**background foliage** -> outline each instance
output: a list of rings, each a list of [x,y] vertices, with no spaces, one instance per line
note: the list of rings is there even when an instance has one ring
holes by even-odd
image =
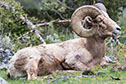
[[[44,0],[16,0],[16,4],[14,1],[15,0],[3,0],[10,3],[11,3],[11,7],[15,7],[16,12],[17,10],[16,14],[13,14],[13,12],[3,9],[5,8],[0,7],[0,33],[1,37],[8,36],[11,40],[11,42],[15,45],[13,49],[16,51],[19,49],[29,46],[32,44],[32,46],[36,45],[41,44],[37,37],[34,33],[28,34],[26,33],[30,31],[30,30],[25,23],[24,24],[18,16],[20,15],[20,14],[25,16],[26,14],[28,15],[28,19],[35,24],[46,22],[49,22],[49,26],[38,27],[41,33],[41,35],[47,43],[55,43],[60,42],[77,37],[72,31],[71,29],[70,23],[66,23],[62,24],[63,23],[57,24],[53,24],[53,20],[54,21],[59,18],[60,19],[70,19],[72,14],[76,8],[86,4],[93,4],[99,2],[103,3],[106,6],[109,16],[116,21],[119,20],[119,16],[122,24],[121,24],[123,32],[122,32],[120,40],[123,44],[125,41],[125,23],[123,23],[125,19],[126,18],[121,16],[123,15],[122,11],[126,5],[125,6],[126,1],[124,0],[84,0]],[[19,41],[19,37],[21,37],[23,35],[30,37],[30,39],[25,39],[28,41],[23,43],[22,44],[21,38]],[[16,5],[17,4],[19,5]]]
[[[24,16],[27,15],[28,15],[28,20],[29,20],[35,25],[40,23],[49,22],[49,26],[45,26],[39,27],[38,28],[41,33],[42,38],[43,37],[47,44],[54,43],[58,43],[71,39],[78,38],[78,36],[72,32],[72,29],[69,22],[67,23],[63,23],[53,24],[54,21],[58,19],[62,19],[60,20],[66,19],[70,19],[72,14],[76,8],[77,8],[83,5],[87,5],[87,4],[91,5],[95,3],[100,2],[104,4],[106,6],[107,10],[108,13],[111,18],[116,21],[120,20],[121,22],[122,32],[119,39],[122,44],[118,45],[115,42],[114,44],[114,48],[112,49],[111,50],[110,45],[107,45],[106,52],[107,55],[111,55],[115,57],[122,63],[124,62],[125,64],[126,50],[126,16],[123,16],[122,10],[126,7],[126,0],[2,0],[0,2],[3,1],[4,1],[11,4],[11,7],[14,7],[17,12],[14,14],[11,9],[10,11],[6,10],[0,4],[0,48],[1,46],[5,46],[9,47],[16,52],[17,51],[25,47],[33,46],[41,44],[39,37],[36,36],[34,32],[28,33],[31,29],[27,27],[27,25],[21,21],[21,19],[19,17],[20,14]],[[112,72],[114,73],[109,72],[111,68],[101,69],[102,68],[98,66],[94,69],[95,71],[100,70],[104,70],[108,73],[105,75],[107,76],[103,75],[98,76],[103,79],[99,79],[97,76],[94,78],[84,78],[80,79],[79,83],[93,83],[90,81],[101,84],[101,81],[107,83],[125,83],[125,81],[123,80],[119,82],[114,82],[110,80],[110,76],[116,76],[122,78],[126,76],[120,75],[120,73],[122,74],[124,73],[119,71],[117,72]],[[21,83],[19,82],[26,83],[37,83],[41,81],[28,81],[22,79],[17,81],[18,80],[11,80],[11,79],[7,81],[9,81],[13,83]],[[0,74],[5,78],[6,71],[2,71]],[[58,77],[63,74],[59,74],[61,75],[54,74],[54,78],[57,77]],[[72,79],[73,78],[69,79],[68,83],[73,83],[75,81],[70,82]],[[76,83],[78,84],[78,80],[75,80]],[[19,38],[21,37],[28,37],[26,38]],[[105,40],[108,41],[109,39]],[[46,81],[46,79],[43,80]],[[43,81],[40,82],[44,83],[43,82]],[[125,71],[124,74],[126,73]]]

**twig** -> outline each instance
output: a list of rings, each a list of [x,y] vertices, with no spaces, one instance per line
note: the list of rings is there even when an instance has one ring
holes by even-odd
[[[112,38],[109,39],[113,42],[110,44],[111,51],[110,49],[112,55],[113,51],[113,45],[114,39]]]
[[[117,39],[120,37],[115,38],[117,37],[113,37],[113,40],[118,44],[120,44],[120,41]]]
[[[46,44],[46,43],[43,38],[42,38],[38,29],[36,25],[35,25],[27,19],[27,16],[25,16],[25,19],[21,14],[20,16],[21,20],[25,22],[27,25],[27,26],[33,30],[35,30],[35,34],[39,37],[42,44]]]
[[[44,3],[42,3],[54,11],[63,19],[65,19],[59,12],[52,7]]]
[[[53,23],[57,24],[60,23],[64,23],[71,22],[71,20],[70,19],[66,20],[60,20],[58,19],[53,22]],[[31,39],[30,38],[25,36],[25,34],[19,37],[18,38],[18,39],[22,39],[22,42],[26,42],[25,38],[26,39],[27,38]],[[37,28],[39,26],[49,26],[49,22],[45,22],[47,23],[40,24],[36,24]],[[32,30],[31,30],[28,32],[26,33],[29,34],[36,31]],[[25,18],[21,19],[23,20]],[[32,46],[32,45],[33,44],[29,45]],[[24,21],[25,21],[26,20],[24,20]]]
[[[111,55],[113,52],[113,43],[114,41],[118,44],[116,45],[120,44],[120,40],[119,42],[118,37],[117,39],[115,35],[114,37],[111,37],[109,41],[108,43],[107,41],[107,45],[111,44],[110,45],[110,49]]]
[[[119,38],[111,37],[109,41],[108,43],[107,41],[107,45],[112,44],[114,41],[118,44],[120,44],[120,41],[117,39]]]
[[[71,19],[63,20],[58,20],[60,19],[57,20],[53,22],[54,24],[63,23],[71,22]],[[47,22],[40,24],[36,24],[36,26],[49,26],[49,22]]]
[[[58,3],[67,8],[71,10],[75,10],[75,9],[67,6],[58,0],[56,0]]]
[[[51,20],[52,18],[45,9],[43,1],[41,1],[42,7],[46,14]]]
[[[108,45],[114,42],[114,40],[112,38],[111,36],[110,40],[105,44]]]

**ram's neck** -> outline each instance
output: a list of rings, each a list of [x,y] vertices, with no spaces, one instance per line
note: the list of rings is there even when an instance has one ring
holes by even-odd
[[[92,36],[94,37],[87,38],[86,43],[86,47],[91,54],[92,54],[93,58],[99,58],[99,59],[105,56],[105,39],[101,38],[98,36]]]

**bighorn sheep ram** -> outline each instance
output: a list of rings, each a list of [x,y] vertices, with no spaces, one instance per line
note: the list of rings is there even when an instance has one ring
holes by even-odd
[[[28,77],[28,79],[36,79],[38,74],[39,75],[48,74],[54,72],[52,71],[61,70],[83,70],[94,66],[97,64],[101,63],[102,59],[105,55],[105,38],[115,36],[115,34],[117,34],[121,32],[121,30],[119,26],[110,18],[106,12],[106,9],[104,5],[100,3],[98,3],[94,5],[86,5],[78,8],[73,14],[71,20],[72,20],[71,24],[74,32],[82,38],[75,39],[63,42],[64,43],[55,44],[41,45],[33,47],[28,47],[18,51],[13,57],[10,62],[10,66],[9,67],[7,76],[10,77],[22,77],[27,75]],[[86,25],[82,25],[82,22],[86,23],[84,24]],[[82,27],[85,26],[86,28]]]

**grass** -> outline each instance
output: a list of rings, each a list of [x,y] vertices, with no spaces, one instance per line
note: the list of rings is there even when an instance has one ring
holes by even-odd
[[[100,83],[105,84],[126,84],[126,71],[122,72],[124,71],[118,71],[118,70],[114,72],[111,72],[109,68],[110,67],[103,69],[103,68],[98,70],[101,70],[99,71],[105,70],[105,73],[102,73],[98,75],[94,75],[94,77],[89,76],[85,77],[82,77],[81,73],[83,72],[68,73],[58,72],[56,72],[50,76],[54,77],[52,78],[42,78],[42,77],[37,80],[32,80],[28,81],[24,78],[9,79],[8,80],[6,76],[7,72],[8,71],[4,70],[0,71],[0,76],[2,76],[5,80],[9,82],[9,84],[50,84],[48,83],[53,84],[102,84]],[[121,79],[122,80],[114,80],[110,77],[112,76],[113,77],[117,77]],[[63,77],[67,77],[67,79],[63,79]],[[56,81],[53,80],[57,80],[58,81]],[[54,82],[53,82],[51,81],[55,81]]]
[[[98,75],[96,75],[93,77],[88,76],[86,77],[81,77],[82,72],[72,73],[65,73],[61,72],[57,73],[57,72],[52,74],[52,78],[49,79],[49,78],[38,77],[40,78],[36,80],[31,80],[29,81],[25,79],[27,78],[23,78],[9,79],[7,79],[6,73],[7,75],[7,71],[5,70],[0,71],[0,76],[4,78],[5,80],[9,82],[9,84],[50,84],[48,83],[53,84],[126,84],[126,71],[120,71],[116,70],[115,72],[111,72],[110,69],[114,66],[110,66],[106,68],[94,68],[96,69],[92,71],[96,72],[99,71],[103,71],[106,73],[102,73]],[[125,61],[126,61],[125,56],[126,58],[126,47],[122,45],[118,45],[115,49],[114,47],[114,51],[112,55],[113,55],[118,59],[119,59],[120,62]],[[125,21],[126,17],[122,18],[120,18],[121,22],[123,22],[122,25],[126,27],[126,25]],[[122,80],[114,80],[110,77],[112,76],[113,77],[117,77],[121,79]],[[65,76],[69,77],[67,79],[63,80],[62,77],[67,77]],[[107,51],[107,55],[109,53],[108,51],[110,51],[111,50],[107,50]],[[65,39],[60,39],[63,40]],[[56,81],[53,80],[58,80]],[[68,36],[67,34],[66,36]],[[52,82],[53,81],[55,82]]]
[[[91,69],[93,72],[97,73],[99,71],[105,72],[98,75],[94,75],[94,77],[89,76],[85,77],[82,77],[82,72],[70,73],[56,72],[52,74],[51,73],[52,78],[47,78],[39,77],[39,79],[35,80],[31,80],[29,81],[25,79],[27,78],[20,79],[22,78],[11,79],[7,79],[7,75],[6,77],[7,71],[5,70],[0,71],[0,76],[2,76],[5,80],[9,82],[9,84],[126,84],[126,71],[120,71],[116,70],[115,72],[109,71],[115,66],[109,66],[106,68],[104,67],[103,69],[102,67],[97,65],[96,67]],[[121,44],[119,45],[117,45],[113,50],[112,56],[115,56],[120,63],[126,62],[126,46],[125,46]],[[111,76],[115,78],[116,77],[122,79],[120,80],[113,80],[111,77]],[[109,52],[107,51],[111,51],[109,50],[111,49],[107,48],[106,52],[109,56]],[[65,77],[67,77],[66,79],[62,79]],[[55,80],[57,81],[54,81]]]

